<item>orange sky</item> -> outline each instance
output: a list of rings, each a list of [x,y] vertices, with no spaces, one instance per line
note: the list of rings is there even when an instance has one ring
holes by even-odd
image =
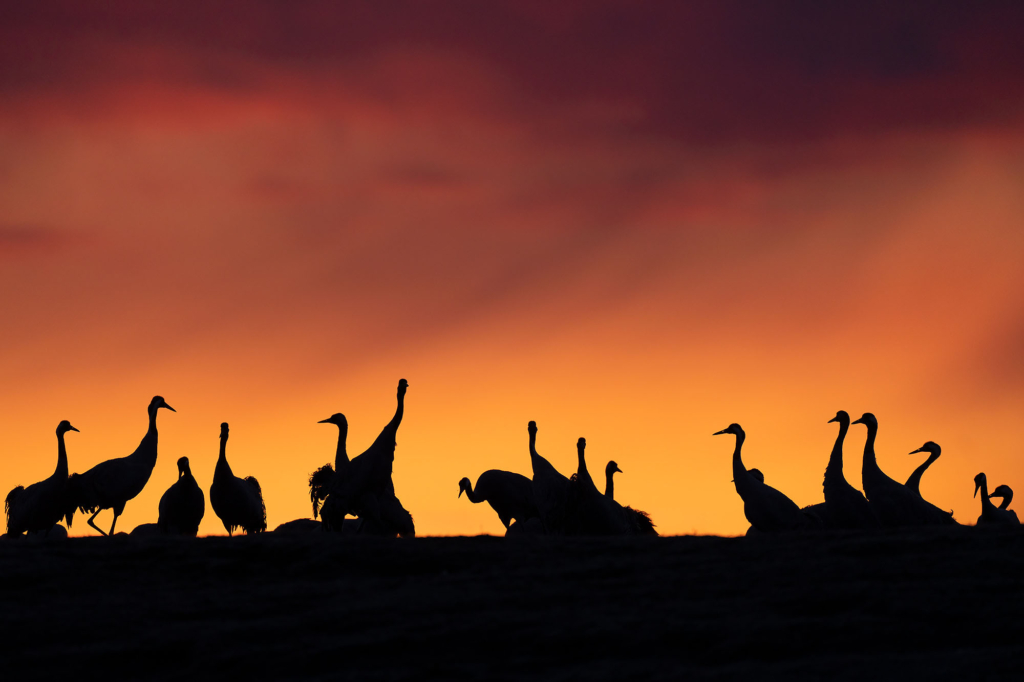
[[[179,413],[160,413],[160,456],[148,488],[128,505],[118,528],[150,522],[183,454],[208,491],[222,420],[231,423],[229,459],[237,475],[254,474],[263,485],[270,526],[309,514],[306,476],[333,457],[336,429],[315,422],[343,411],[351,424],[349,452],[362,452],[392,415],[397,378],[411,382],[395,465],[395,488],[423,534],[499,533],[497,516],[458,497],[457,480],[495,467],[529,474],[526,422],[539,422],[539,450],[566,474],[575,469],[575,440],[585,435],[592,472],[618,461],[617,499],[650,512],[662,533],[740,533],[747,527],[730,479],[731,438],[710,436],[735,420],[747,430],[746,462],[801,505],[820,501],[822,473],[837,429],[825,422],[839,409],[879,416],[879,465],[900,481],[924,458],[905,454],[933,439],[945,452],[921,485],[926,497],[971,523],[981,510],[971,495],[976,472],[1024,491],[1024,453],[1015,438],[1024,405],[1024,55],[1018,5],[867,7],[850,16],[788,3],[766,7],[672,3],[638,11],[628,3],[587,3],[556,10],[530,4],[426,3],[393,6],[222,2],[169,9],[131,2],[95,9],[70,3],[0,10],[0,475],[2,491],[49,476],[55,463],[55,426],[66,418],[83,432],[67,436],[71,471],[132,452],[145,431],[148,400],[160,393]],[[847,446],[847,476],[858,485],[864,429],[854,426]],[[224,532],[209,508],[200,532]]]

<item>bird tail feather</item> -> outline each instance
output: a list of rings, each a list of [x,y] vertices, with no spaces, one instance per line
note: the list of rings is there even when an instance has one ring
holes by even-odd
[[[631,520],[634,532],[641,535],[658,535],[655,526],[648,513],[628,506],[624,508]]]
[[[314,471],[309,477],[310,497],[313,509],[313,516],[315,520],[318,516],[319,510],[321,502],[325,500],[332,485],[336,475],[332,465],[329,463]]]
[[[24,486],[17,486],[9,492],[5,500],[5,511],[8,533],[11,531],[10,525],[12,508],[24,490]]]
[[[262,495],[262,491],[259,483],[255,477],[249,476],[244,479],[244,481],[254,488],[261,508],[261,518],[258,526],[257,526],[252,530],[256,532],[265,532],[267,527],[266,516],[266,509],[264,500]],[[246,531],[247,533],[252,532],[247,527]]]

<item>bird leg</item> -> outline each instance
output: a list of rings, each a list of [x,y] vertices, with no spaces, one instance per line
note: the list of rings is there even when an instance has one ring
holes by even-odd
[[[94,522],[94,520],[101,510],[96,510],[88,520],[87,523],[103,536],[107,536],[107,533],[98,527]],[[116,516],[115,519],[116,522]]]
[[[112,536],[114,535],[114,530],[118,516],[118,514],[115,510],[112,524],[109,535]]]

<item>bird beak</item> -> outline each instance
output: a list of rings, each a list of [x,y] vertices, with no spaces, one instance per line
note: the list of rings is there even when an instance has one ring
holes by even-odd
[[[461,498],[461,496],[463,493],[464,492],[462,488],[460,488],[458,496],[458,498]]]
[[[325,423],[332,423],[330,419],[330,418],[322,420],[321,420],[317,422],[322,424]]]
[[[910,455],[920,453],[924,451],[924,450],[923,446],[922,448],[919,448],[909,453]]]
[[[623,473],[621,469],[617,466],[616,467],[614,470],[614,471],[619,473]]]
[[[728,433],[728,429],[724,429],[722,430],[711,435],[721,435],[726,434]]]
[[[851,422],[851,426],[853,424],[863,424],[864,422],[862,418],[861,418]]]
[[[162,405],[167,409],[168,409],[173,412],[176,412],[176,410],[168,404],[166,402]]]
[[[74,427],[69,425],[69,430],[77,432],[81,432],[76,428]]]
[[[838,422],[838,417],[833,417],[832,419],[828,420],[827,424],[828,423]]]
[[[976,498],[977,496],[977,494],[980,489],[981,485],[980,483],[976,483],[976,487],[974,492],[974,496],[972,497]]]

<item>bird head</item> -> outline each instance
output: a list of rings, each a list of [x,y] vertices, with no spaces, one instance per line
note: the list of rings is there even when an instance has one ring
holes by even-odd
[[[535,436],[537,432],[537,425],[535,421],[530,421],[528,424],[528,430],[529,434]]]
[[[579,455],[584,453],[586,445],[586,441],[584,437],[580,437],[577,442],[577,448]]]
[[[739,424],[733,423],[726,428],[720,431],[713,434],[714,435],[719,435],[730,434],[738,436],[745,434]]]
[[[407,380],[403,378],[399,380],[398,387],[398,396],[404,396],[408,388],[408,384]]]
[[[828,423],[838,422],[842,425],[843,424],[850,425],[850,416],[846,411],[840,410],[836,412],[836,416],[830,419]]]
[[[326,424],[332,424],[337,426],[342,429],[347,429],[348,426],[347,419],[343,413],[336,413],[328,418],[320,421],[317,423]]]
[[[1004,499],[1008,498],[1012,498],[1013,492],[1011,488],[1007,485],[1003,484],[998,486],[990,493],[989,497],[998,497]]]
[[[190,470],[189,461],[187,457],[182,457],[177,460],[177,465],[179,477],[180,478],[185,475],[191,473]]]
[[[63,419],[59,424],[56,431],[58,435],[62,435],[69,431],[73,431],[78,432],[79,430],[71,425],[69,421]]]
[[[462,493],[471,489],[471,480],[467,477],[463,477],[459,482],[459,493],[458,497],[461,498]]]
[[[229,433],[229,424],[225,422],[221,424],[220,431],[220,438],[227,440]]]
[[[937,455],[941,453],[941,449],[939,445],[931,441],[928,441],[923,445],[919,448],[909,453],[910,455],[915,454],[923,452],[927,452],[931,454]]]
[[[163,397],[159,396],[155,396],[151,401],[149,409],[152,413],[161,408],[165,408],[173,412],[177,411],[168,404],[167,404]]]
[[[851,423],[854,424],[864,424],[870,428],[877,428],[878,423],[876,417],[871,413],[864,413],[861,418]]]
[[[623,473],[615,461],[609,461],[606,467],[606,475],[610,476],[614,473]]]
[[[974,481],[976,486],[974,494],[975,499],[977,496],[978,492],[982,486],[987,485],[987,481],[985,473],[980,473],[975,476]]]

